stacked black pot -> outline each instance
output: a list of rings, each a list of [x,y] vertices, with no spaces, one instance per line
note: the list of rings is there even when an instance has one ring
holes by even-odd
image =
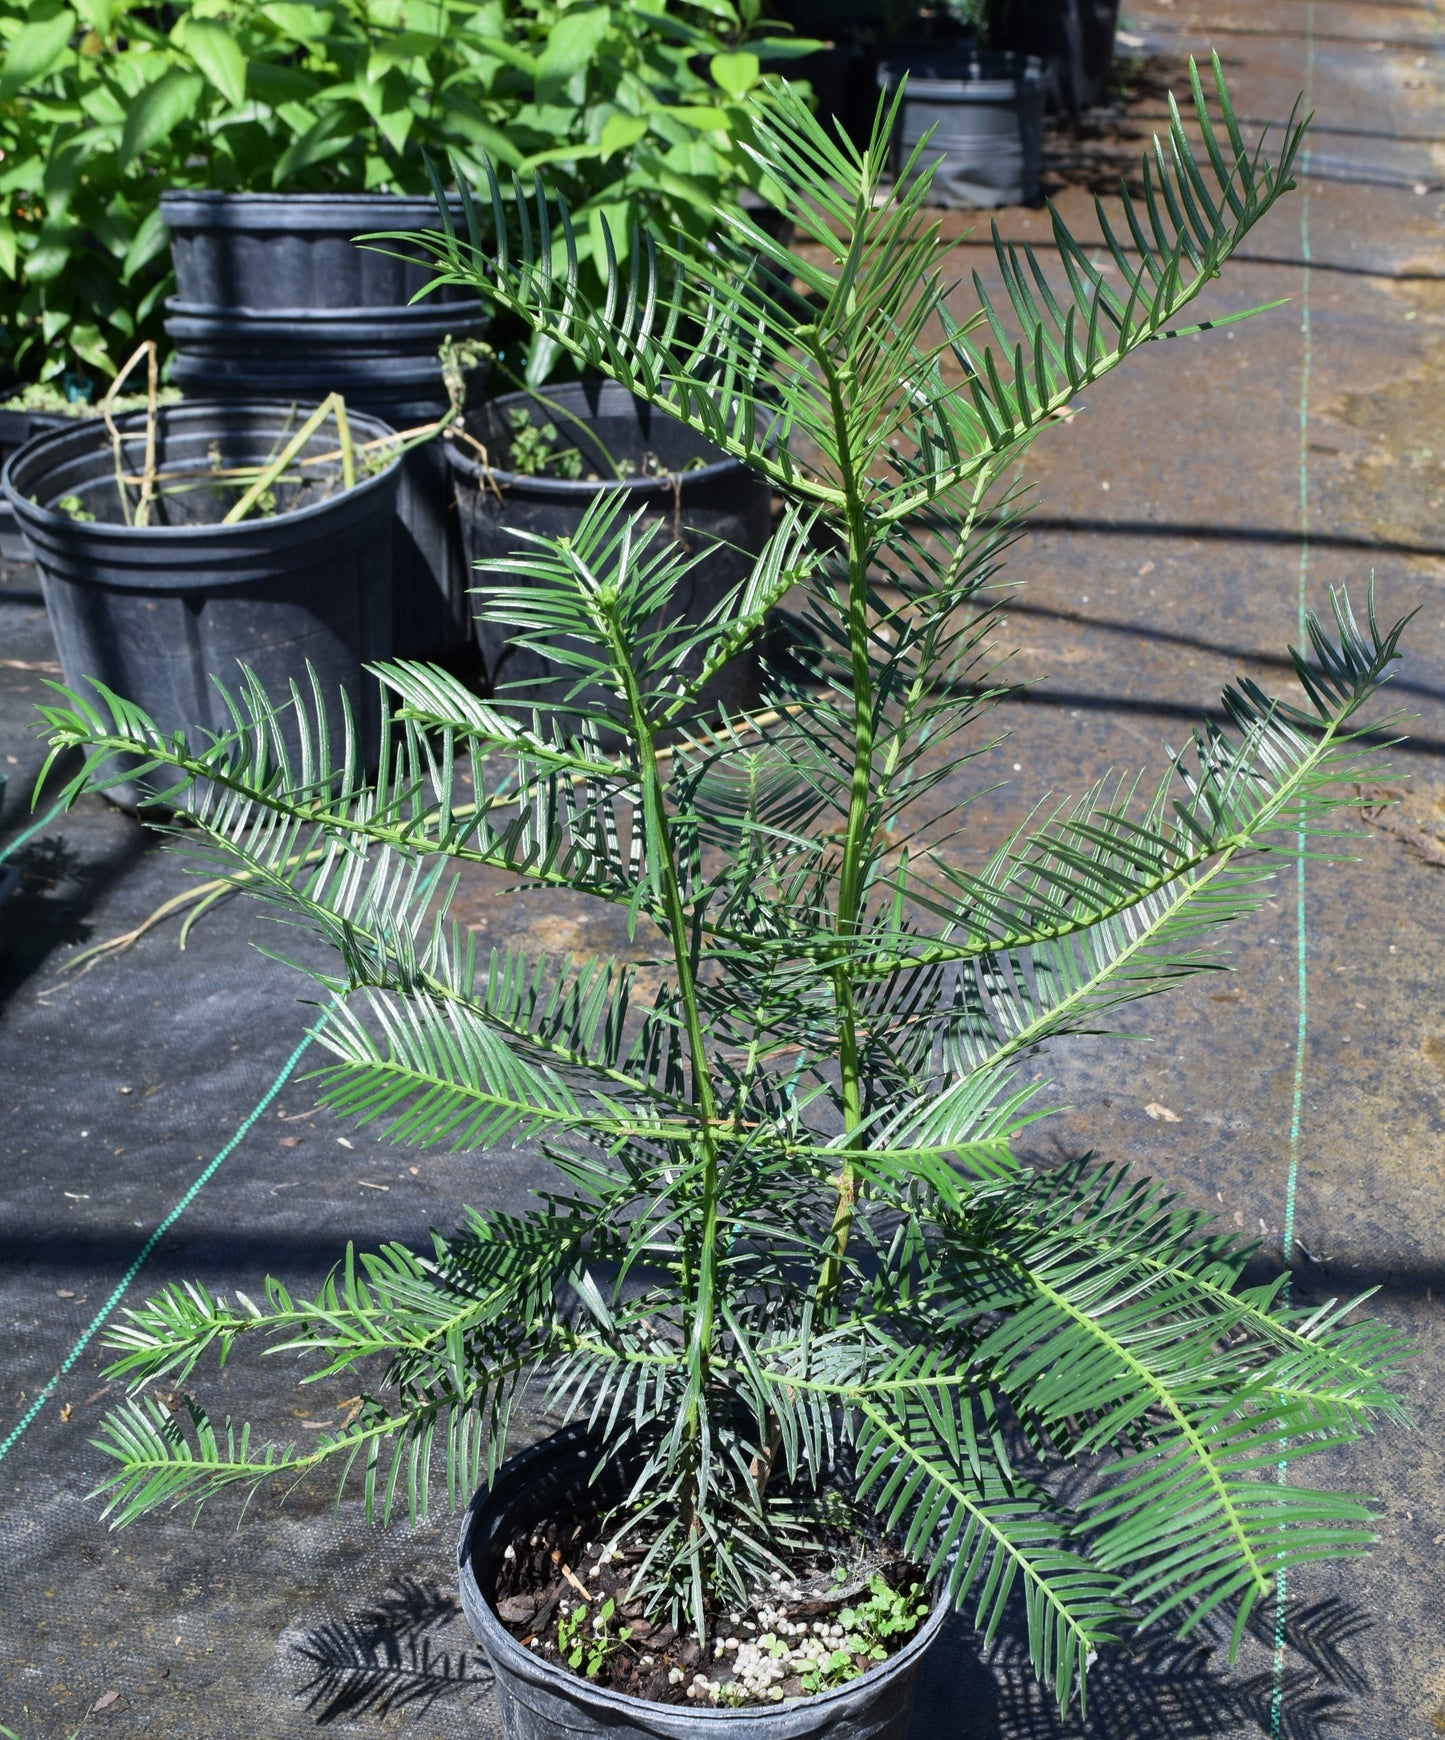
[[[356,246],[354,238],[371,233],[437,228],[438,210],[428,198],[375,194],[260,194],[176,191],[162,197],[162,214],[170,233],[178,293],[167,302],[166,329],[175,346],[171,377],[188,397],[244,402],[281,400],[311,407],[335,389],[355,409],[403,430],[434,422],[449,403],[436,354],[444,339],[477,339],[487,325],[480,303],[443,290],[411,304],[432,274],[424,263]],[[398,656],[440,657],[465,644],[470,634],[465,572],[447,468],[439,440],[412,449],[403,462],[395,528],[394,649]]]

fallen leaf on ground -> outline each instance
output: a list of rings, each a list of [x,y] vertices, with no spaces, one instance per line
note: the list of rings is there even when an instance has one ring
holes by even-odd
[[[112,1689],[101,1694],[91,1707],[92,1712],[102,1711],[109,1708],[117,1702],[121,1695],[120,1690]]]
[[[287,1136],[280,1139],[280,1145],[284,1148],[290,1149],[298,1145],[301,1140],[300,1136]]]
[[[1172,1123],[1181,1121],[1180,1116],[1169,1108],[1158,1102],[1150,1102],[1144,1108],[1146,1114],[1152,1120]]]

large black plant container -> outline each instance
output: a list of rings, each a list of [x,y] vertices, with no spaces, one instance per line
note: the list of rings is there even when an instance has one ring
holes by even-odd
[[[0,469],[7,462],[11,455],[33,438],[54,428],[68,426],[74,419],[62,412],[50,412],[11,408],[0,403]],[[8,502],[0,498],[0,558],[13,561],[28,559],[28,551],[13,512]]]
[[[175,190],[162,194],[162,215],[169,232],[179,305],[210,309],[246,309],[254,313],[330,310],[343,315],[366,309],[401,309],[434,275],[426,262],[355,246],[354,237],[373,232],[435,228],[438,220],[437,204],[429,197],[370,193],[243,193]],[[460,290],[442,293],[465,299]]]
[[[159,499],[148,527],[123,524],[110,441],[100,421],[88,420],[35,438],[10,459],[0,481],[37,565],[66,683],[80,689],[92,677],[142,707],[164,729],[229,729],[230,720],[212,677],[235,687],[240,660],[254,671],[273,700],[284,700],[293,681],[310,697],[309,664],[319,681],[335,743],[339,745],[344,692],[369,751],[378,743],[380,697],[363,664],[392,656],[391,535],[400,466],[397,461],[343,491],[338,466],[316,468],[313,480],[277,485],[277,512],[229,526],[218,523],[236,497],[236,486],[195,488]],[[165,406],[158,414],[157,459],[161,475],[264,463],[282,444],[297,420],[286,404]],[[118,417],[127,471],[138,475],[145,459],[145,412]],[[389,434],[387,425],[357,414],[351,424],[357,442]],[[335,451],[336,427],[328,421],[300,455]],[[71,497],[94,521],[80,521],[57,505]]]
[[[499,397],[467,417],[466,429],[486,446],[492,464],[486,477],[474,448],[455,440],[444,447],[456,480],[462,537],[474,589],[485,600],[493,561],[534,549],[516,533],[570,538],[600,492],[624,491],[629,511],[640,511],[673,529],[686,546],[708,552],[689,574],[674,614],[681,625],[701,622],[747,574],[771,531],[771,495],[768,485],[677,420],[650,408],[616,384],[571,383],[547,390],[545,402],[521,392]],[[575,677],[540,653],[512,644],[502,626],[478,619],[477,636],[489,684],[498,698],[551,708],[563,708]],[[576,481],[518,474],[508,469],[512,410],[526,409],[534,426],[553,423],[561,445],[575,446],[583,456],[584,479]],[[756,658],[743,654],[713,679],[700,698],[700,710],[751,705],[756,691]],[[636,465],[638,473],[616,482],[609,456],[624,472]],[[516,577],[499,573],[492,584],[513,587]],[[663,473],[641,471],[645,462]]]
[[[989,10],[989,39],[994,48],[1039,57],[1046,68],[1048,93],[1053,104],[1073,116],[1108,99],[1119,9],[1118,0],[995,0]]]
[[[598,1447],[575,1427],[504,1463],[493,1484],[474,1498],[462,1530],[457,1558],[463,1610],[495,1674],[502,1730],[507,1740],[614,1740],[633,1735],[653,1740],[868,1740],[906,1740],[918,1670],[945,1623],[948,1605],[941,1601],[921,1629],[898,1653],[848,1684],[785,1705],[730,1709],[664,1705],[594,1686],[518,1644],[496,1616],[488,1597],[503,1555],[515,1536],[583,1504],[603,1510],[625,1498],[628,1488],[623,1471],[609,1466],[589,1485]]]
[[[916,165],[919,170],[936,165],[929,196],[931,203],[965,208],[1035,203],[1040,187],[1044,77],[1040,63],[1028,57],[975,50],[959,54],[922,54],[887,60],[879,67],[878,84],[891,93],[906,76],[907,85],[892,145],[895,171],[900,174],[917,146],[932,131]]]
[[[436,421],[448,406],[436,354],[444,339],[478,338],[488,324],[479,301],[447,286],[413,307],[410,300],[434,275],[424,262],[357,246],[354,237],[380,231],[436,228],[439,214],[432,199],[384,194],[263,194],[172,190],[161,197],[162,214],[170,233],[178,294],[167,302],[166,329],[176,348],[170,378],[188,394],[244,402],[282,397],[313,405],[334,389],[343,392],[349,405],[401,429]],[[442,656],[464,644],[470,635],[465,576],[447,466],[435,442],[417,447],[403,458],[397,505],[394,641],[399,656]]]

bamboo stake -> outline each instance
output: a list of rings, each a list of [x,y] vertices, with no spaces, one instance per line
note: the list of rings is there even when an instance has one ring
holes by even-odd
[[[154,484],[156,396],[158,372],[157,348],[154,340],[146,340],[135,351],[117,374],[101,403],[101,414],[111,441],[123,523],[127,526],[145,523],[144,519],[133,519],[128,496],[121,435],[114,421],[113,406],[121,388],[143,356],[149,357],[148,385],[147,434],[145,470],[141,480],[142,506],[148,502],[147,478]]]
[[[356,469],[350,424],[343,398],[338,393],[335,397],[335,414],[338,428],[344,488],[349,491],[356,486]]]
[[[350,432],[342,396],[333,392],[309,415],[287,445],[260,472],[256,479],[221,520],[221,525],[231,525],[239,523],[286,468],[329,415],[335,414],[342,434],[343,475],[349,488],[354,482],[354,454],[350,449]]]
[[[140,497],[137,507],[135,523],[140,527],[148,525],[151,505],[156,485],[158,371],[158,355],[155,341],[147,341],[149,348],[148,359],[146,423],[146,451]]]

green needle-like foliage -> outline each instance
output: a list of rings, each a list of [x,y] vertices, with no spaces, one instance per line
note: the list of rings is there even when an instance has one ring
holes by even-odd
[[[1108,1030],[1121,1006],[1212,966],[1211,933],[1256,906],[1272,867],[1370,765],[1357,717],[1392,668],[1399,638],[1341,598],[1293,658],[1302,705],[1239,682],[1150,787],[1124,779],[1045,809],[999,845],[976,847],[965,825],[999,690],[986,588],[1021,521],[1012,468],[1051,415],[1142,344],[1177,333],[1184,310],[1287,187],[1302,130],[1288,126],[1273,161],[1243,141],[1215,63],[1216,116],[1192,74],[1194,146],[1176,110],[1121,218],[1098,210],[1110,278],[1055,215],[1053,260],[997,243],[1003,298],[952,283],[922,176],[885,192],[888,114],[863,153],[827,133],[789,92],[758,104],[755,148],[802,241],[788,247],[739,216],[707,255],[610,238],[615,265],[599,307],[549,239],[570,220],[538,185],[522,253],[491,243],[495,185],[470,203],[468,231],[428,239],[439,270],[765,474],[785,504],[775,535],[736,594],[684,642],[660,625],[695,556],[604,493],[572,540],[538,541],[489,576],[484,608],[576,677],[566,720],[472,694],[438,667],[381,667],[393,706],[372,780],[350,731],[329,740],[321,695],[265,696],[249,678],[229,692],[233,732],[170,735],[104,689],[68,696],[45,712],[55,749],[86,752],[72,790],[142,773],[168,791],[202,857],[334,944],[336,968],[321,974],[324,1103],[405,1142],[475,1151],[531,1139],[544,1146],[552,1180],[530,1216],[474,1215],[424,1259],[396,1246],[348,1258],[313,1302],[268,1282],[261,1302],[177,1286],[131,1313],[109,1339],[130,1382],[191,1385],[200,1358],[250,1342],[311,1358],[313,1376],[372,1361],[385,1380],[350,1422],[302,1449],[136,1397],[109,1420],[101,1445],[119,1464],[105,1491],[117,1518],[336,1461],[360,1476],[368,1508],[424,1510],[434,1464],[456,1498],[503,1454],[511,1405],[534,1373],[563,1414],[592,1421],[608,1455],[636,1459],[647,1599],[704,1628],[815,1525],[810,1499],[838,1470],[989,1634],[1021,1588],[1036,1669],[1068,1703],[1099,1646],[1133,1623],[1232,1611],[1237,1632],[1283,1568],[1366,1545],[1371,1511],[1358,1497],[1286,1483],[1280,1469],[1400,1413],[1387,1381],[1404,1348],[1390,1331],[1241,1282],[1247,1255],[1153,1187],[1091,1161],[1040,1172],[1018,1163],[1010,1138],[1041,1111],[1017,1066],[1054,1035]],[[650,966],[481,952],[446,917],[449,860],[618,907]],[[697,725],[699,687],[758,633],[785,594],[814,642],[813,678],[768,668],[758,709]]]

